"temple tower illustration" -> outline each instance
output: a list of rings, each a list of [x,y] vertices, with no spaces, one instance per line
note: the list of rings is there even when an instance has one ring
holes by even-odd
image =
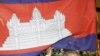
[[[45,18],[43,18],[39,10],[40,9],[34,8],[32,16],[30,21],[28,22],[22,22],[24,23],[20,22],[20,19],[15,15],[17,14],[13,14],[11,18],[7,23],[7,26],[9,31],[9,35],[7,39],[3,45],[2,49],[1,47],[0,50],[6,50],[4,49],[9,50],[17,50],[21,49],[30,48],[41,46],[55,43],[55,42],[59,41],[59,40],[69,36],[72,34],[66,27],[65,29],[65,18],[64,14],[63,14],[58,10],[56,10],[53,18],[48,20],[45,20]]]

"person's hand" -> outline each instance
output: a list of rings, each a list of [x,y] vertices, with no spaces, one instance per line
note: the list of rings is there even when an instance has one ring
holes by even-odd
[[[51,56],[52,54],[52,48],[50,47],[49,49],[48,47],[47,54],[46,56]]]

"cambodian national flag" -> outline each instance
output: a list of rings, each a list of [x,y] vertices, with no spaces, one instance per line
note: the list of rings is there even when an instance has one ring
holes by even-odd
[[[45,50],[50,47],[52,47],[56,49],[66,49],[84,51],[95,51],[96,49],[96,15],[95,4],[95,0],[0,0],[0,56],[37,56],[41,54],[43,50]]]

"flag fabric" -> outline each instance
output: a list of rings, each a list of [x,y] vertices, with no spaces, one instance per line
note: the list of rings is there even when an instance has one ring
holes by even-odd
[[[95,51],[96,49],[96,15],[95,4],[95,0],[0,0],[0,56],[37,56],[42,53],[42,51],[50,47],[52,47],[56,49],[66,49],[84,51]]]

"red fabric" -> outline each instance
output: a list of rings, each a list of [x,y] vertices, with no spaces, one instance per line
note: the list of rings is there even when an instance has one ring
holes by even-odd
[[[96,17],[95,4],[95,0],[60,0],[62,1],[58,1],[47,3],[37,3],[33,4],[35,3],[30,4],[32,3],[28,4],[29,3],[23,4],[0,4],[0,46],[2,46],[2,45],[6,39],[9,34],[9,32],[7,28],[6,23],[10,18],[12,15],[12,13],[16,13],[16,14],[19,18],[22,21],[20,22],[25,22],[30,20],[31,19],[32,11],[35,8],[33,7],[37,7],[41,12],[43,17],[47,19],[47,20],[53,17],[54,14],[56,10],[58,10],[62,12],[66,17],[66,21],[65,24],[66,28],[67,28],[72,32],[73,36],[87,36],[85,35],[96,33]]]

